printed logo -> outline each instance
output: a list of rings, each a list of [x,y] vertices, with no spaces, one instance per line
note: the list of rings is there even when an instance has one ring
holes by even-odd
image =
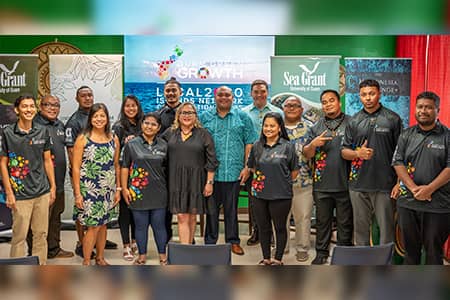
[[[21,61],[16,61],[11,69],[10,69],[4,64],[0,64],[0,86],[3,88],[12,88],[25,87],[26,85],[26,73],[24,72],[23,74],[13,75],[15,72],[20,62]]]
[[[430,141],[427,145],[426,143],[426,148],[432,149],[445,150],[445,145],[439,144],[435,144],[434,141]]]

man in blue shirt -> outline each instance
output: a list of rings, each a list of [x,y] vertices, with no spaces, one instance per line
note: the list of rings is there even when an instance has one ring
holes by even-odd
[[[267,101],[268,95],[268,85],[266,81],[259,79],[252,81],[251,88],[251,95],[253,99],[253,103],[243,108],[242,111],[246,112],[250,117],[253,123],[256,132],[259,137],[261,133],[263,117],[269,112],[275,112],[280,113],[283,117],[283,111],[279,108],[277,106],[273,105]],[[247,243],[248,246],[255,245],[259,242],[258,231],[254,217],[253,208],[253,197],[251,194],[250,180],[247,183],[247,189],[249,193],[249,204],[250,220],[253,227],[253,231]]]
[[[257,135],[253,127],[252,121],[246,113],[232,107],[233,101],[233,92],[228,86],[222,86],[217,89],[215,95],[216,111],[206,111],[200,116],[200,120],[205,128],[210,132],[214,140],[219,166],[215,174],[214,191],[213,197],[206,201],[214,201],[215,209],[213,213],[207,215],[205,238],[205,244],[216,244],[218,237],[218,222],[220,205],[223,205],[225,222],[225,241],[232,244],[232,252],[242,256],[244,252],[240,245],[238,229],[237,209],[240,185],[245,183],[249,176],[249,171],[246,165],[246,161],[253,143],[257,140]]]

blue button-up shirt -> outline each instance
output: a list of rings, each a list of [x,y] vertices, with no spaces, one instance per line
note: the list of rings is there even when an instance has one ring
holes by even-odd
[[[271,112],[275,112],[280,113],[283,118],[284,114],[282,110],[276,106],[268,102],[267,103],[262,109],[257,108],[253,103],[243,108],[242,111],[246,112],[250,117],[253,123],[255,129],[258,134],[258,136],[261,132],[263,119],[266,113]]]
[[[219,161],[219,166],[215,174],[215,181],[224,182],[229,182],[238,181],[239,176],[241,171],[244,167],[245,146],[253,143],[257,140],[258,136],[254,129],[252,121],[248,115],[239,109],[233,108],[223,118],[218,115],[217,111],[206,111],[200,115],[200,120],[202,124],[210,133],[214,140],[217,158]]]

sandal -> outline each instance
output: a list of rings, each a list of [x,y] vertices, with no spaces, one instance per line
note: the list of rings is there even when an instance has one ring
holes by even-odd
[[[136,243],[134,243],[136,242],[132,243],[131,248],[131,250],[134,255],[138,255],[139,254],[138,249],[138,247]]]
[[[131,248],[129,247],[124,247],[123,254],[123,258],[127,261],[132,261],[134,259],[134,255]]]
[[[96,261],[96,265],[101,266],[109,266],[110,264],[106,262],[107,261],[103,258],[96,258],[95,261]]]
[[[159,262],[161,266],[165,266],[169,264],[168,263],[167,259],[160,259]]]
[[[266,259],[261,260],[259,263],[258,261],[258,265],[267,266],[271,265],[271,264],[270,260]]]
[[[138,257],[135,261],[134,259],[133,265],[145,265],[146,263],[146,261],[139,260],[139,259]]]

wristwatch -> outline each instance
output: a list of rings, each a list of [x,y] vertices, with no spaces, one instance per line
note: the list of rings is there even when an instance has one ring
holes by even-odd
[[[208,179],[207,184],[209,184],[213,185],[214,183],[214,181],[213,180],[209,180]]]

